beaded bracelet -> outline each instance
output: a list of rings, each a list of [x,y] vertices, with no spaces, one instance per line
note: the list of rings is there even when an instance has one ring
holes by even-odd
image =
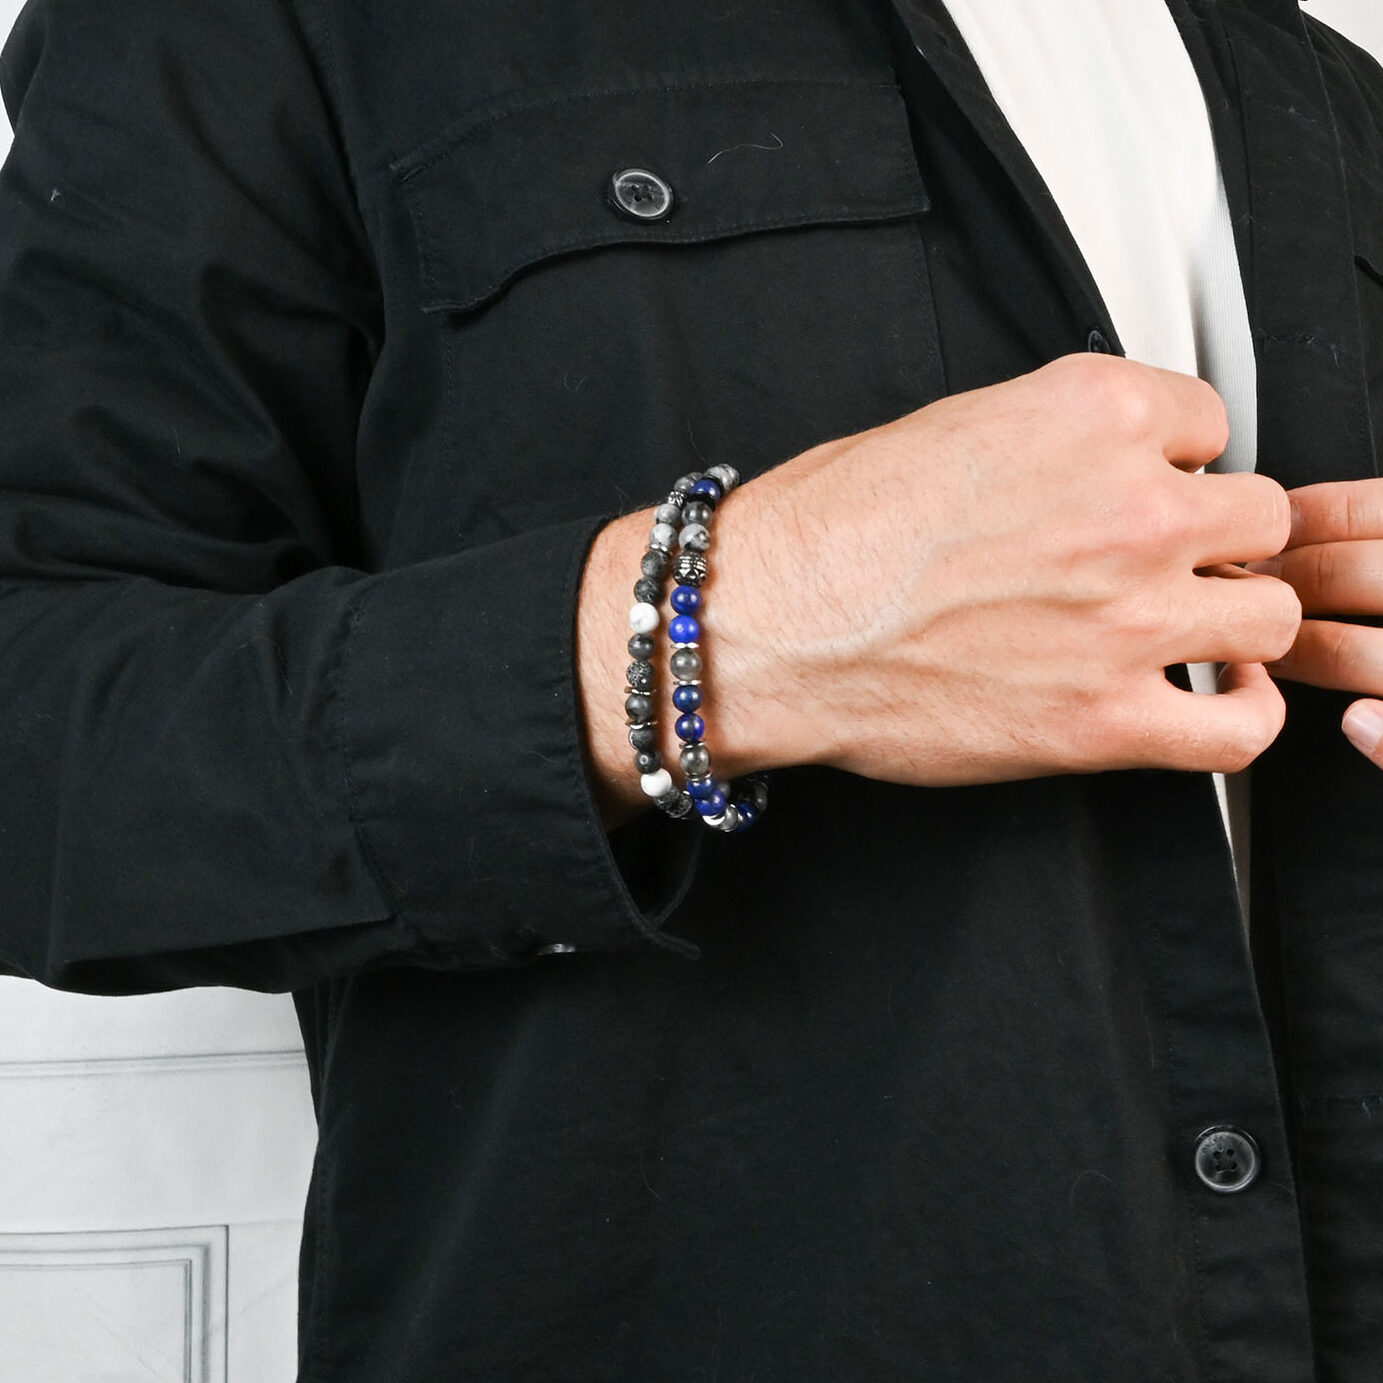
[[[626,701],[631,746],[635,749],[642,789],[668,814],[681,819],[694,810],[708,826],[729,833],[749,828],[767,807],[768,789],[765,777],[753,774],[734,786],[713,778],[702,710],[700,634],[701,587],[707,577],[711,524],[718,504],[739,482],[739,474],[727,464],[679,478],[664,504],[658,507],[629,619],[634,632],[628,644],[633,661],[627,672]],[[661,621],[658,610],[674,540],[681,551],[672,564],[677,584],[670,598],[673,614],[668,633],[674,648],[669,664],[676,683],[671,699],[679,715],[675,728],[680,743],[679,762],[688,779],[685,790],[676,788],[658,753],[655,710],[656,678],[653,667],[654,633]]]

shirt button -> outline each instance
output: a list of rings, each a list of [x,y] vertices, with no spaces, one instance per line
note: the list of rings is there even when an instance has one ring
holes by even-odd
[[[1087,340],[1087,350],[1093,353],[1112,354],[1112,346],[1106,335],[1100,329],[1092,329],[1089,334]]]
[[[634,220],[651,222],[665,219],[673,208],[674,196],[671,186],[655,174],[643,169],[631,168],[618,171],[612,175],[609,191],[611,203],[618,211]]]
[[[1257,1144],[1247,1133],[1229,1126],[1217,1126],[1202,1133],[1197,1141],[1195,1156],[1195,1171],[1202,1183],[1214,1192],[1229,1194],[1240,1192],[1252,1185],[1259,1175],[1261,1160]]]

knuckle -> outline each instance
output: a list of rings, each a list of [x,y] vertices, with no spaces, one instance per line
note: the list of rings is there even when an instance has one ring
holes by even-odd
[[[1190,518],[1189,506],[1171,485],[1145,482],[1132,487],[1108,506],[1108,542],[1115,550],[1123,552],[1162,555],[1179,549],[1187,531]]]
[[[1348,683],[1352,680],[1354,653],[1354,631],[1351,626],[1341,623],[1330,623],[1323,626],[1318,636],[1319,661],[1334,684]]]
[[[1095,401],[1105,412],[1111,426],[1131,439],[1144,439],[1154,431],[1157,419],[1155,403],[1146,380],[1137,373],[1104,371],[1093,386]]]
[[[1281,658],[1292,648],[1300,631],[1303,614],[1302,602],[1296,590],[1285,582],[1270,578],[1263,578],[1273,584],[1267,588],[1269,603],[1268,613],[1269,627],[1267,634],[1270,646],[1267,656],[1270,660]]]
[[[1227,407],[1223,399],[1215,389],[1203,381],[1198,381],[1204,400],[1204,416],[1202,424],[1207,448],[1221,455],[1230,444],[1230,425]]]
[[[1229,737],[1214,770],[1226,774],[1235,774],[1248,769],[1271,742],[1271,738],[1262,736],[1254,729],[1246,727]]]
[[[1109,634],[1139,650],[1162,643],[1169,631],[1172,613],[1167,600],[1158,592],[1145,587],[1122,594],[1112,605],[1108,617]]]
[[[1271,544],[1274,554],[1283,550],[1290,540],[1293,523],[1292,506],[1288,492],[1281,484],[1267,476],[1254,475],[1253,478],[1262,497],[1264,538],[1266,544]]]
[[[1276,739],[1284,724],[1286,710],[1284,698],[1274,685],[1268,682],[1245,708],[1245,712],[1239,719],[1225,746],[1223,768],[1225,773],[1236,773],[1248,768]]]
[[[1147,371],[1120,357],[1095,354],[1066,356],[1051,366],[1074,397],[1069,401],[1106,434],[1113,432],[1139,438],[1146,436],[1153,426],[1156,411]]]

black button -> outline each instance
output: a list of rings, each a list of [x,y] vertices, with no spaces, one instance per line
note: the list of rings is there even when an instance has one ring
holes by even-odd
[[[1198,1137],[1195,1154],[1195,1171],[1202,1183],[1215,1192],[1229,1194],[1245,1190],[1257,1179],[1262,1162],[1256,1142],[1246,1133],[1230,1126],[1218,1126],[1207,1130]]]
[[[665,219],[673,208],[674,196],[671,186],[655,174],[643,169],[631,168],[618,171],[612,175],[609,192],[612,205],[623,214],[640,221],[655,221]]]
[[[1107,336],[1100,329],[1092,329],[1089,334],[1087,340],[1087,350],[1092,353],[1113,354],[1113,349]]]

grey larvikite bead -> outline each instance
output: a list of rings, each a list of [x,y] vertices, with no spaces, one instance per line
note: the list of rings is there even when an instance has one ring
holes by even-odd
[[[679,527],[684,520],[683,509],[676,504],[669,502],[658,506],[654,512],[654,522],[663,523]]]
[[[676,649],[669,661],[670,669],[677,680],[683,682],[694,681],[701,676],[703,664],[699,653],[689,647]]]
[[[630,728],[628,737],[631,747],[640,752],[656,747],[659,739],[657,728],[652,724],[639,724]]]
[[[636,582],[633,593],[637,601],[654,605],[658,605],[662,597],[662,583],[658,580],[648,577],[642,577]]]
[[[641,693],[636,692],[626,697],[625,708],[629,720],[636,723],[646,721],[651,717],[653,710],[653,704],[650,697]]]
[[[661,578],[666,574],[669,563],[668,552],[656,550],[646,551],[641,560],[641,572],[643,576],[653,578]]]
[[[654,654],[656,643],[652,636],[647,634],[633,634],[629,640],[627,646],[628,652],[631,657],[638,660],[648,660]]]
[[[705,474],[709,477],[718,481],[726,492],[732,489],[740,483],[740,474],[734,467],[723,463],[710,466]]]
[[[682,526],[690,524],[708,525],[712,521],[715,511],[711,505],[699,500],[690,500],[684,508],[680,517]]]
[[[711,757],[708,747],[699,743],[685,746],[680,752],[679,761],[683,772],[690,778],[704,778],[710,774],[711,766]]]

